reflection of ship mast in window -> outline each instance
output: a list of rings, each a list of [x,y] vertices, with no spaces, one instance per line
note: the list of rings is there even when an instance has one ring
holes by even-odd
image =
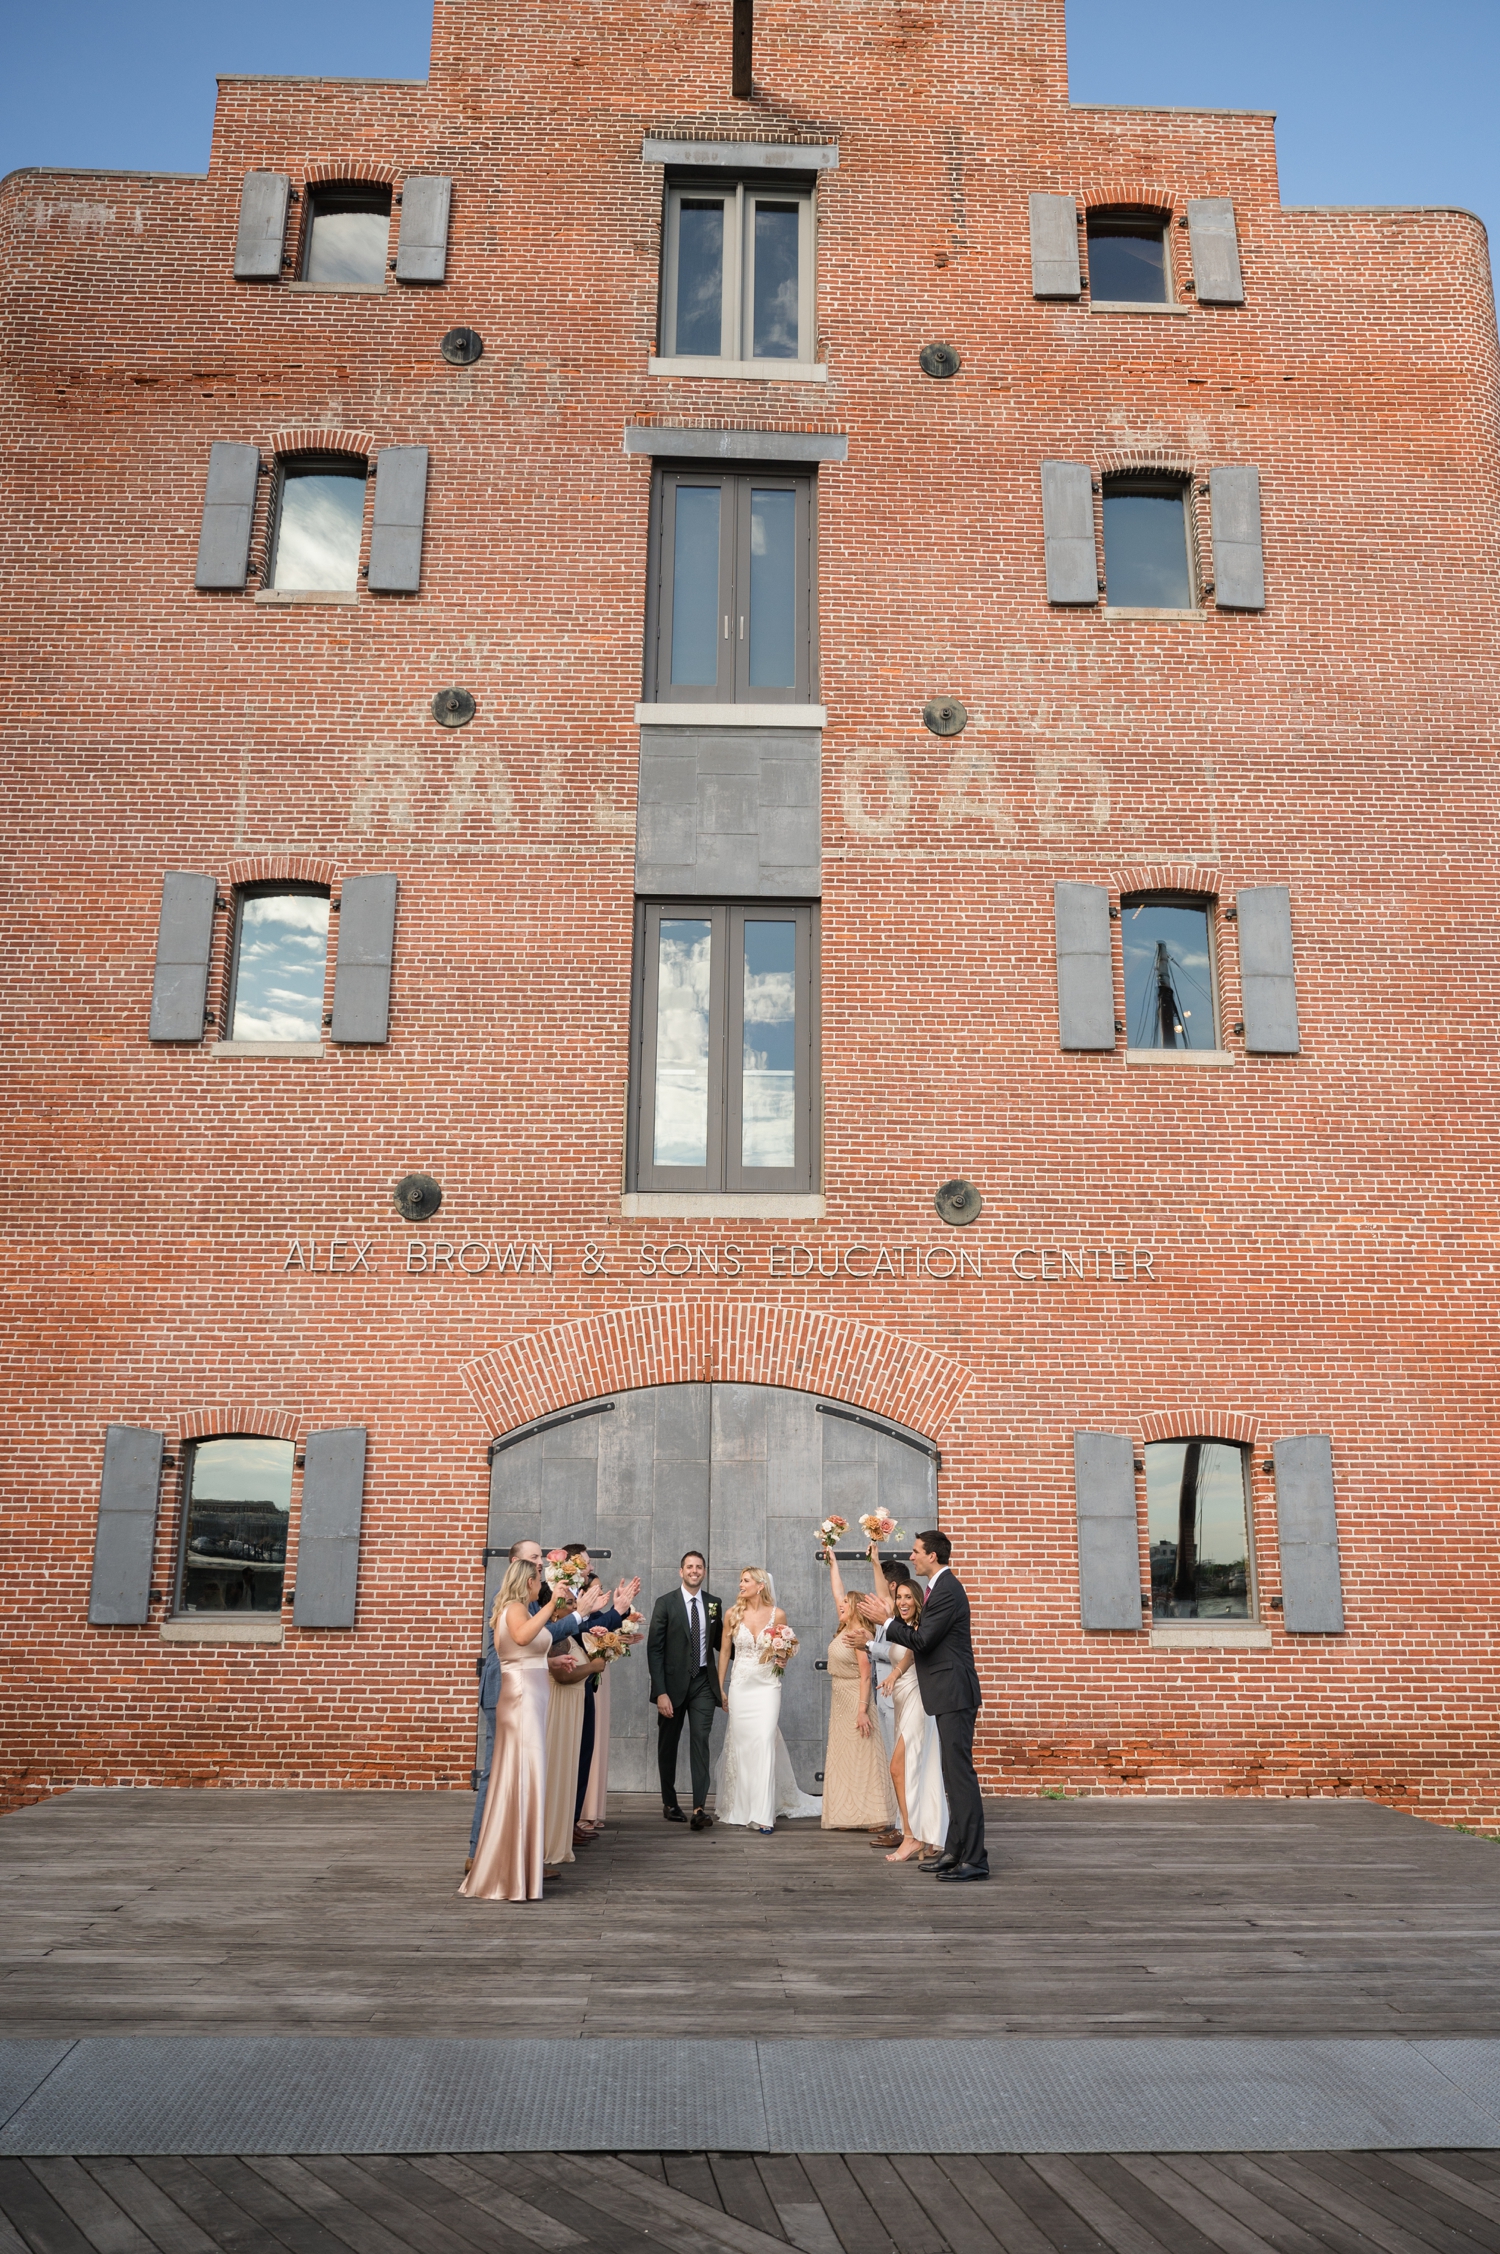
[[[1138,1049],[1211,1049],[1215,1033],[1206,912],[1200,908],[1158,900],[1125,904],[1125,972],[1129,1045]]]
[[[1179,1492],[1178,1515],[1178,1538],[1173,1593],[1174,1601],[1192,1602],[1196,1597],[1199,1470],[1202,1446],[1200,1441],[1189,1441],[1184,1450]]]

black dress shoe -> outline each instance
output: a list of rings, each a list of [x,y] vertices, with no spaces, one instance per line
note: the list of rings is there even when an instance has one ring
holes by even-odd
[[[676,1805],[662,1808],[665,1820],[681,1823],[687,1822],[688,1819],[680,1807]]]
[[[701,1831],[712,1827],[714,1820],[703,1808],[697,1808],[690,1819],[690,1828],[696,1831]]]
[[[919,1870],[928,1875],[938,1875],[957,1867],[957,1859],[949,1854],[933,1858],[919,1859],[917,1866]]]
[[[990,1874],[987,1866],[967,1864],[955,1864],[948,1868],[940,1868],[933,1874],[941,1882],[959,1882],[988,1880]]]

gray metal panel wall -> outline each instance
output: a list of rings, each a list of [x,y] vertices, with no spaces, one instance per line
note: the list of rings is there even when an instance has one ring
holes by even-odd
[[[398,282],[433,284],[444,281],[452,183],[450,178],[438,176],[409,176],[403,183],[395,274]]]
[[[338,1428],[309,1434],[306,1444],[295,1574],[294,1624],[301,1629],[352,1629],[355,1624],[362,1503],[367,1441],[365,1428]]]
[[[646,727],[641,730],[635,890],[644,896],[731,896],[745,898],[813,898],[821,893],[821,732],[807,729],[710,729]]]
[[[1195,293],[1200,303],[1243,304],[1244,295],[1233,204],[1229,199],[1190,199],[1186,206]]]
[[[368,588],[381,592],[419,592],[420,586],[429,449],[419,446],[384,447],[376,457],[376,486],[367,577]]]
[[[1306,1435],[1277,1440],[1273,1446],[1284,1625],[1291,1633],[1339,1633],[1344,1625],[1331,1440],[1326,1435]]]
[[[1210,473],[1210,500],[1213,546],[1215,603],[1220,609],[1264,610],[1265,598],[1262,525],[1258,469],[1248,466],[1214,467]]]
[[[147,1621],[164,1441],[160,1433],[112,1424],[107,1430],[97,1520],[88,1617],[92,1625],[140,1625]]]
[[[1289,888],[1284,886],[1262,886],[1241,890],[1236,896],[1241,991],[1246,1048],[1254,1052],[1272,1054],[1297,1054],[1300,1048]]]
[[[195,571],[195,585],[199,590],[244,589],[247,577],[260,465],[259,449],[251,444],[216,440],[211,446]]]
[[[1077,299],[1081,293],[1077,206],[1074,197],[1033,193],[1029,199],[1030,239],[1033,296]]]
[[[1142,1581],[1132,1439],[1128,1436],[1094,1432],[1074,1432],[1074,1460],[1082,1626],[1086,1629],[1140,1629],[1142,1625]]]
[[[388,1038],[390,990],[398,880],[393,874],[347,877],[341,887],[332,1025],[333,1041],[357,1044],[384,1044]]]
[[[164,875],[155,958],[149,1036],[152,1041],[200,1042],[203,1038],[217,890],[213,875],[169,870]]]
[[[1041,478],[1048,601],[1061,604],[1093,604],[1099,599],[1090,467],[1085,464],[1045,460],[1041,465]]]
[[[1054,887],[1060,1046],[1067,1051],[1112,1051],[1116,1045],[1111,933],[1107,887],[1073,882],[1057,882]]]
[[[289,176],[256,170],[244,176],[235,249],[234,274],[239,279],[277,279],[281,272],[290,186]]]

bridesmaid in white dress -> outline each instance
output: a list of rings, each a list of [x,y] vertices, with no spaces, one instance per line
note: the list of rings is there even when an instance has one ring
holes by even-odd
[[[820,1801],[800,1793],[779,1728],[782,1678],[756,1657],[756,1638],[767,1629],[784,1624],[786,1615],[776,1604],[772,1578],[760,1568],[744,1568],[741,1573],[738,1599],[726,1617],[719,1658],[721,1696],[728,1673],[727,1728],[716,1792],[716,1820],[770,1835],[777,1815],[807,1816],[820,1814]]]
[[[885,1858],[889,1861],[910,1861],[924,1851],[940,1852],[946,1837],[948,1812],[941,1776],[941,1759],[935,1721],[924,1710],[916,1678],[913,1652],[899,1649],[879,1695],[893,1699],[896,1721],[896,1746],[889,1769],[902,1818],[903,1837],[900,1846]],[[906,1580],[895,1584],[892,1592],[898,1616],[913,1629],[921,1619],[922,1599],[916,1583]]]

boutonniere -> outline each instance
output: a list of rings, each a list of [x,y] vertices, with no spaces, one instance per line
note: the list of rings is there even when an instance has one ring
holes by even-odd
[[[708,1609],[710,1616],[716,1615],[721,1610],[720,1605],[718,1600],[709,1600]]]

